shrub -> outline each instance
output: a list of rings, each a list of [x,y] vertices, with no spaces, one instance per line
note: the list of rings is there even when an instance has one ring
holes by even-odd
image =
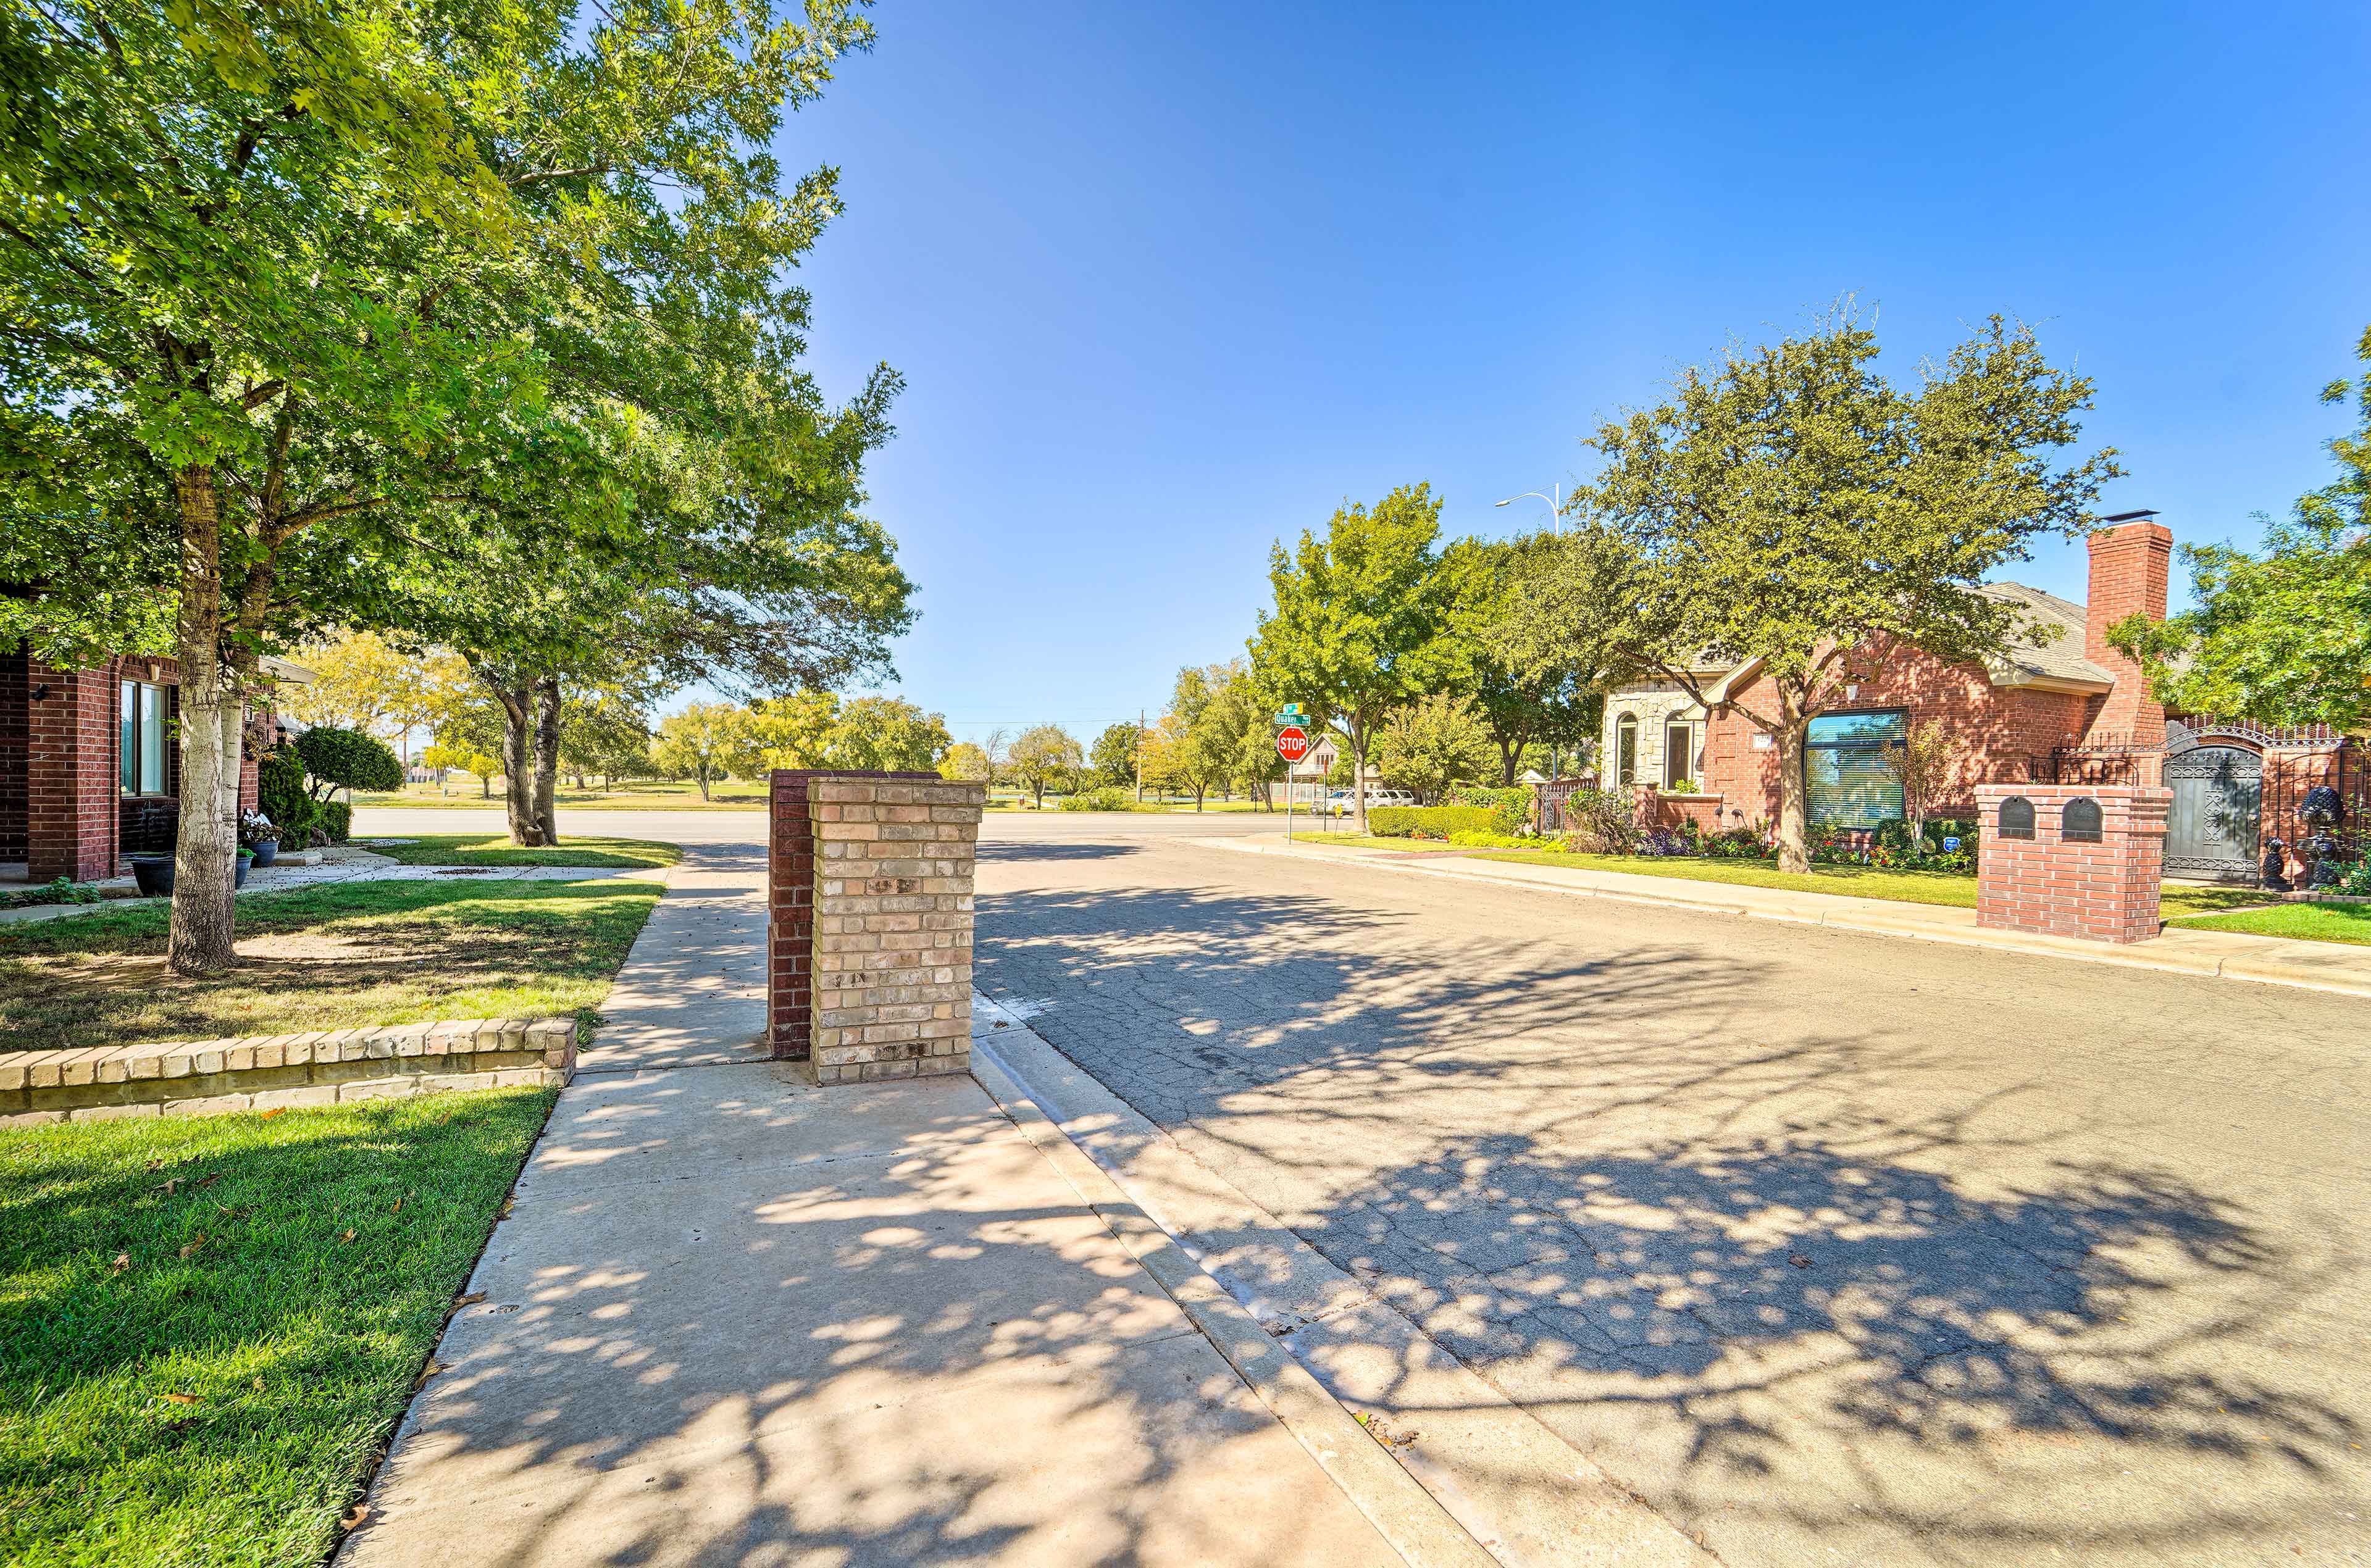
[[[1103,787],[1065,796],[1058,801],[1058,809],[1067,812],[1107,811],[1128,811],[1134,809],[1129,790],[1112,786]]]
[[[316,796],[324,796],[331,790],[389,791],[401,790],[404,780],[403,767],[391,747],[363,732],[319,725],[300,734],[294,747],[306,775],[316,783]]]
[[[1639,833],[1631,852],[1641,857],[1655,858],[1692,856],[1695,853],[1695,846],[1691,836],[1685,832],[1654,826]]]
[[[1467,847],[1518,848],[1540,848],[1544,841],[1536,837],[1527,837],[1492,832],[1480,832],[1469,830],[1456,830],[1448,835],[1448,842],[1454,846]]]
[[[1513,834],[1532,820],[1535,792],[1528,786],[1489,786],[1467,785],[1450,790],[1444,798],[1444,804],[1485,807],[1498,814],[1501,833]]]
[[[1699,844],[1699,852],[1709,858],[1727,859],[1768,859],[1774,852],[1764,833],[1756,828],[1740,827],[1722,831],[1704,837]]]
[[[1378,836],[1405,836],[1446,840],[1453,832],[1498,833],[1507,831],[1497,812],[1489,808],[1472,806],[1380,807],[1368,811],[1369,831]]]
[[[258,765],[259,785],[258,810],[280,829],[282,842],[294,848],[308,845],[313,829],[318,825],[318,805],[306,790],[304,766],[293,746],[281,746],[260,755]]]
[[[318,802],[315,829],[332,844],[345,844],[350,835],[352,806],[345,801]]]
[[[1689,779],[1682,779],[1664,786],[1660,792],[1672,795],[1695,795],[1703,792],[1695,781]]]
[[[1600,847],[1580,852],[1626,854],[1637,839],[1633,799],[1625,789],[1579,788],[1570,791],[1564,803],[1564,818],[1569,833]]]
[[[2335,891],[2344,894],[2355,896],[2371,896],[2371,852],[2358,857],[2343,876]]]

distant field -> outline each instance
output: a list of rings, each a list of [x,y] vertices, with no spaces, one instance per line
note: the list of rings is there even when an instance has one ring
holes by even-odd
[[[639,782],[622,785],[615,790],[562,789],[554,792],[554,806],[573,810],[662,811],[745,811],[763,808],[768,793],[763,781],[735,780],[711,785],[709,798],[703,801],[696,783]],[[356,807],[504,810],[499,780],[491,798],[481,795],[474,781],[457,781],[441,792],[435,785],[411,785],[399,791],[357,793],[352,797]],[[1034,798],[1024,792],[1000,789],[986,802],[990,810],[1033,810]],[[1192,797],[1149,795],[1139,809],[1195,812]],[[1214,796],[1205,802],[1204,813],[1243,813],[1259,809],[1244,800],[1223,801]],[[1056,811],[1062,797],[1048,791],[1044,810]]]

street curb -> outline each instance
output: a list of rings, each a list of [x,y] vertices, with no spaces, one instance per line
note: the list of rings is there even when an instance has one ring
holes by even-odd
[[[1499,1568],[1493,1558],[1255,1319],[1200,1267],[1048,1118],[986,1040],[974,1037],[971,1075],[1177,1305],[1410,1568]]]
[[[1064,1117],[1050,1129],[1139,1215],[1142,1216],[1272,1343],[1278,1344],[1337,1407],[1378,1423],[1360,1431],[1365,1441],[1417,1422],[1423,1442],[1390,1450],[1392,1458],[1504,1567],[1705,1568],[1715,1561],[1702,1547],[1495,1386],[1436,1344],[1416,1323],[1322,1253],[1023,1022],[1021,1015],[975,991],[974,1077],[983,1058],[1022,1094],[1036,1115]],[[1410,1401],[1405,1381],[1412,1373],[1428,1378],[1430,1391]]]
[[[1193,838],[1189,845],[1244,854],[1279,856],[1313,863],[1355,865],[1385,871],[1523,889],[1557,896],[1651,905],[1845,931],[2207,978],[2229,979],[2371,998],[2371,975],[2342,973],[2352,966],[2371,967],[2370,963],[2331,944],[2204,931],[2169,933],[2159,941],[2226,937],[2250,944],[2247,950],[2222,954],[2158,949],[2157,943],[2121,946],[2039,934],[1940,926],[1912,916],[1828,906],[1824,901],[1842,895],[1788,892],[1784,896],[1810,902],[1762,905],[1738,899],[1645,887],[1614,889],[1493,873],[1468,862],[1460,869],[1441,863],[1455,857],[1386,859],[1360,850],[1267,844],[1243,839]],[[2342,950],[2327,955],[2319,950],[2335,946]]]

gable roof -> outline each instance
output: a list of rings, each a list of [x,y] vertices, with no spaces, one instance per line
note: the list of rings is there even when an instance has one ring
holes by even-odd
[[[1986,662],[1995,686],[2052,686],[2105,691],[2115,686],[2114,674],[2086,657],[2087,607],[2023,583],[2002,582],[1981,585],[1977,592],[2025,613],[2029,627],[2025,639],[2004,655]]]

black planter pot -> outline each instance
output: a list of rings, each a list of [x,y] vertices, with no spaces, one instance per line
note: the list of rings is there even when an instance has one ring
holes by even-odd
[[[145,896],[166,896],[172,893],[175,882],[175,859],[169,855],[134,855],[130,858],[138,892]]]
[[[252,846],[252,859],[254,866],[259,868],[271,866],[275,862],[278,845],[277,840],[264,839]]]

